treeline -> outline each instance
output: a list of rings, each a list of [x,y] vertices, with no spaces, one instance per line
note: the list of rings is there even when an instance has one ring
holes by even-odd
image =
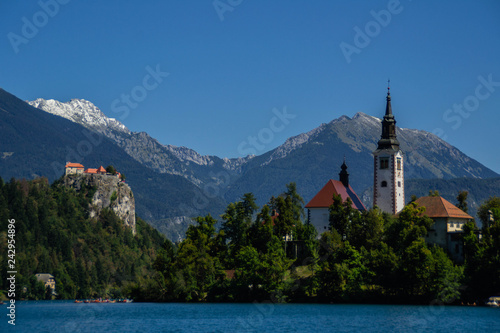
[[[98,218],[88,218],[88,208],[96,189],[82,185],[82,189],[78,193],[56,181],[51,187],[46,178],[40,178],[30,181],[13,179],[6,184],[0,177],[0,288],[5,292],[7,287],[6,272],[12,269],[7,269],[7,228],[8,220],[15,219],[15,241],[16,299],[49,299],[53,297],[50,290],[46,290],[42,282],[37,281],[35,273],[49,273],[55,277],[57,298],[62,299],[101,297],[121,298],[129,295],[132,281],[137,281],[153,272],[152,263],[157,251],[165,241],[164,237],[139,218],[136,222],[136,235],[110,210],[104,209]]]
[[[424,215],[425,209],[412,202],[395,218],[375,208],[361,213],[351,207],[349,199],[344,203],[338,195],[330,209],[330,230],[322,234],[319,241],[314,227],[302,222],[304,216],[303,201],[297,192],[295,184],[291,182],[283,194],[271,200],[259,210],[251,193],[245,194],[240,201],[229,204],[221,219],[221,229],[216,229],[217,221],[209,215],[197,218],[195,224],[189,227],[185,240],[176,245],[167,241],[159,252],[154,263],[155,274],[135,287],[133,293],[136,299],[145,301],[192,302],[202,301],[241,302],[265,301],[280,302],[314,302],[437,303],[448,304],[477,302],[499,290],[500,248],[500,198],[492,198],[481,207],[480,212],[494,211],[494,219],[484,226],[481,240],[473,222],[466,225],[464,237],[466,257],[463,265],[455,264],[443,249],[426,243],[425,238],[434,221]],[[460,198],[460,206],[467,207],[463,193]]]
[[[83,186],[79,192],[65,187],[59,182],[50,185],[44,177],[31,181],[15,180],[5,183],[0,178],[0,286],[4,293],[7,287],[8,255],[8,219],[15,219],[16,271],[16,297],[26,299],[42,299],[53,297],[35,277],[35,273],[49,273],[55,277],[57,297],[61,299],[100,297],[131,297],[139,301],[188,302],[251,302],[255,301],[296,302],[443,303],[447,304],[480,302],[500,290],[500,197],[491,197],[477,211],[484,227],[479,231],[473,222],[465,225],[463,233],[465,264],[455,264],[443,249],[426,243],[425,237],[433,222],[425,216],[424,208],[412,202],[396,217],[383,213],[376,208],[360,213],[352,208],[349,200],[344,203],[338,195],[330,208],[330,229],[318,237],[314,227],[305,223],[304,202],[293,183],[287,185],[286,191],[259,209],[252,193],[246,193],[239,201],[229,204],[219,221],[209,215],[196,218],[195,224],[190,226],[183,241],[174,245],[142,220],[137,219],[136,236],[109,210],[103,210],[99,218],[88,218],[88,207],[96,189]],[[466,210],[466,193],[459,193],[457,205]]]

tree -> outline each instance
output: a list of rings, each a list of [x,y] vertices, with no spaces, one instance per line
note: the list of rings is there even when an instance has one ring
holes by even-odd
[[[345,240],[349,239],[351,234],[352,224],[359,223],[360,214],[358,210],[352,207],[352,202],[349,197],[343,202],[340,195],[333,194],[333,202],[329,209],[329,216],[330,228],[335,229],[341,236]]]
[[[115,168],[113,167],[115,166],[110,165],[108,167],[107,165],[106,172],[111,174],[113,175],[116,175],[117,172]]]
[[[295,182],[292,182],[286,185],[287,191],[285,192],[285,196],[286,198],[290,198],[291,202],[291,208],[293,212],[293,219],[297,221],[301,220],[305,215],[303,207],[304,203],[304,202],[303,198],[299,195],[297,191],[297,187]]]
[[[348,240],[354,246],[359,249],[363,246],[368,249],[374,248],[378,246],[382,240],[384,235],[384,227],[385,223],[384,216],[381,210],[375,207],[369,210],[365,210],[360,214],[353,214],[353,218],[351,219],[350,232]]]
[[[429,196],[433,197],[437,197],[439,196],[439,192],[436,190],[432,191],[434,190],[430,190],[429,192]]]
[[[241,201],[229,204],[225,212],[222,216],[223,221],[222,228],[226,241],[229,241],[230,251],[236,252],[241,248],[247,244],[247,234],[251,224],[254,212],[258,207],[255,202],[255,198],[252,193],[245,193],[243,196]]]
[[[466,213],[468,212],[468,205],[466,200],[467,200],[468,195],[468,191],[460,191],[456,199],[457,199],[458,203],[456,204],[456,208],[457,207]]]
[[[494,196],[485,201],[480,207],[477,214],[482,221],[483,227],[487,227],[491,224],[491,220],[500,221],[500,207],[500,197]]]
[[[275,201],[276,209],[278,214],[275,219],[275,234],[282,239],[287,236],[290,235],[297,225],[301,223],[301,219],[305,216],[303,207],[304,201],[302,197],[297,192],[296,184],[293,182],[286,185],[287,191],[279,196]]]
[[[324,300],[331,301],[333,300],[342,301],[358,300],[363,297],[363,290],[365,286],[370,280],[373,274],[366,265],[366,260],[360,252],[350,245],[348,241],[340,243],[336,250],[322,263],[322,268],[319,274],[320,285],[321,287],[320,292]]]
[[[270,213],[270,209],[268,205],[264,205],[262,208],[260,213],[258,214],[254,224],[250,228],[248,233],[250,242],[253,247],[260,253],[265,253],[267,250],[267,245],[271,240],[273,236],[273,224],[272,219]]]
[[[500,290],[500,282],[498,278],[500,275],[500,197],[491,197],[479,208],[478,215],[483,223],[482,236],[479,240],[475,235],[475,226],[471,224],[466,224],[464,228],[464,245],[466,257],[465,266],[465,271],[469,288],[467,292],[469,297],[473,300],[477,298],[485,298],[490,296]]]
[[[398,219],[393,223],[388,226],[387,239],[389,245],[393,247],[395,251],[400,253],[409,247],[414,241],[421,240],[423,241],[428,231],[435,221],[425,215],[425,207],[419,207],[414,201],[405,206],[399,214]]]

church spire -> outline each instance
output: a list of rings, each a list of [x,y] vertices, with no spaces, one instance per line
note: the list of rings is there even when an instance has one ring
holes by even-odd
[[[341,171],[339,174],[339,179],[346,188],[349,187],[349,174],[347,171],[347,166],[345,161],[345,157],[344,155],[344,160],[342,165],[341,166]]]
[[[388,88],[386,100],[387,102],[386,107],[386,111],[385,115],[392,115],[391,97],[390,94],[390,80],[388,80]]]
[[[399,142],[396,137],[396,121],[392,112],[391,100],[390,91],[390,87],[388,86],[386,101],[386,111],[382,123],[382,133],[381,138],[378,142],[378,149],[392,149],[398,152],[399,148]],[[390,83],[390,80],[387,82]]]

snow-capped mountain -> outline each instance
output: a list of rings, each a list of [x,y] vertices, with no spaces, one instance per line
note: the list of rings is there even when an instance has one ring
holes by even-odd
[[[231,159],[214,156],[204,156],[189,148],[162,144],[144,132],[131,132],[120,122],[107,117],[92,102],[76,99],[63,103],[52,100],[38,99],[28,103],[49,113],[63,117],[100,133],[107,137],[127,155],[155,174],[175,177],[179,176],[187,180],[191,189],[176,180],[170,186],[153,189],[148,177],[141,186],[146,186],[144,198],[148,204],[146,216],[160,229],[195,214],[205,214],[208,208],[239,200],[244,193],[253,192],[259,205],[265,203],[271,196],[275,196],[285,190],[285,183],[294,182],[306,202],[323,186],[327,179],[337,179],[344,156],[349,167],[350,183],[366,205],[370,206],[371,197],[369,189],[373,183],[373,153],[381,134],[381,119],[359,112],[352,117],[342,116],[307,132],[287,139],[282,145],[262,155]],[[398,139],[405,156],[405,179],[450,179],[459,177],[478,178],[499,177],[495,173],[431,133],[412,129],[397,128]],[[159,194],[173,202],[182,198],[182,203],[171,207],[163,201],[155,201]],[[178,210],[186,204],[190,207],[179,216]],[[202,204],[208,199],[219,200],[217,204]],[[448,198],[453,200],[454,188]],[[174,189],[178,192],[172,198]],[[407,199],[413,193],[408,192]]]
[[[27,101],[28,104],[52,114],[62,117],[104,134],[110,130],[112,130],[124,133],[130,133],[127,127],[119,121],[113,118],[109,118],[97,107],[92,102],[82,99],[72,99],[68,102],[64,103],[51,99],[47,100],[39,98],[34,101]]]
[[[113,118],[109,118],[96,106],[92,102],[82,99],[74,99],[64,103],[52,99],[46,100],[40,98],[33,101],[28,101],[27,103],[48,113],[65,118],[104,135],[120,147],[129,155],[143,165],[160,173],[165,173],[182,176],[198,186],[208,183],[219,184],[220,180],[213,176],[224,170],[232,175],[237,174],[241,171],[241,167],[253,157],[225,159],[214,156],[204,156],[189,148],[162,144],[145,132],[131,132],[124,124]]]

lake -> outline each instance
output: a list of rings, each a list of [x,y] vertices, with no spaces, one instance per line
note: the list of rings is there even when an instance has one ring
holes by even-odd
[[[453,306],[410,306],[388,305],[346,305],[257,303],[251,304],[208,304],[148,303],[78,304],[71,301],[25,301],[16,303],[16,322],[15,331],[20,332],[250,332],[366,332],[457,332],[470,331],[493,332],[500,330],[500,308]],[[12,326],[7,323],[7,305],[1,305],[0,332],[14,331]]]

